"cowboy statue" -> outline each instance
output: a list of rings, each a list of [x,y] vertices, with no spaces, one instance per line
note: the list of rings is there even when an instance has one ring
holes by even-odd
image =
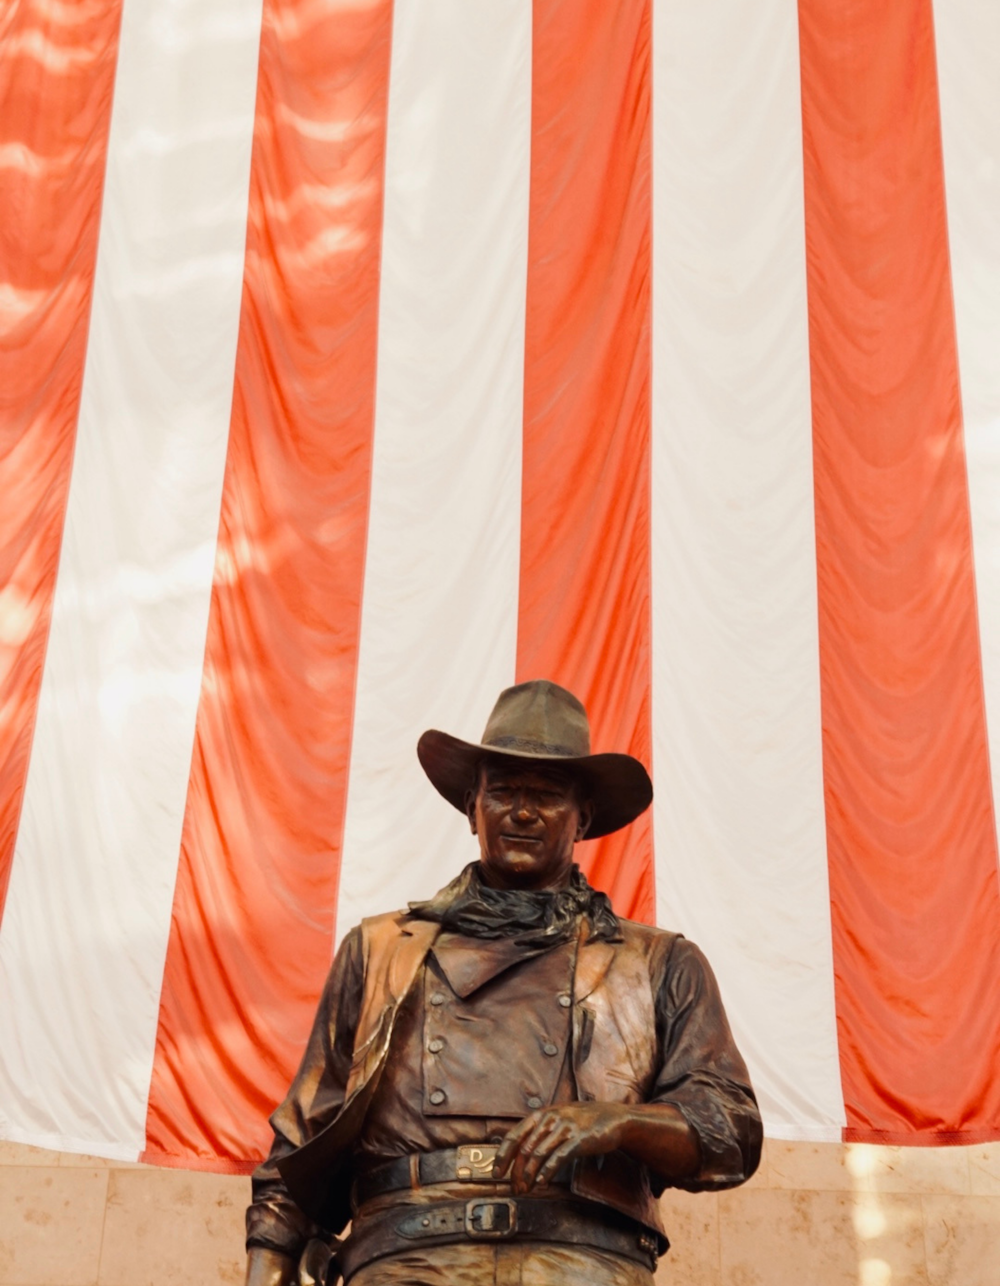
[[[503,691],[478,745],[428,730],[416,748],[424,771],[445,800],[468,815],[480,856],[431,900],[364,921],[347,935],[333,963],[299,1072],[271,1119],[275,1137],[269,1157],[256,1171],[248,1216],[248,1286],[344,1280],[355,1286],[493,1286],[651,1286],[657,1258],[667,1247],[655,1199],[668,1185],[697,1192],[732,1187],[750,1178],[758,1163],[763,1131],[744,1062],[735,1047],[712,972],[698,949],[680,935],[620,919],[574,864],[574,844],[625,827],[649,806],[653,791],[645,768],[628,754],[591,754],[586,710],[572,694],[549,681],[532,681]]]

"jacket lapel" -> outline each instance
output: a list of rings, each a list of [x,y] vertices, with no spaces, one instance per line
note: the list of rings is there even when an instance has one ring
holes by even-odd
[[[577,960],[574,984],[574,1000],[578,1004],[588,997],[601,982],[615,957],[615,944],[602,941],[581,942]]]

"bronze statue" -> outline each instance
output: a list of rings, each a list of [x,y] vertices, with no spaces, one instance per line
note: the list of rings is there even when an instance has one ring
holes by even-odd
[[[418,742],[419,761],[438,792],[468,816],[480,857],[429,901],[363,922],[348,934],[333,964],[299,1073],[272,1119],[275,1144],[254,1178],[254,1200],[248,1211],[248,1286],[281,1286],[320,1279],[341,1272],[351,1286],[516,1283],[520,1286],[650,1286],[657,1256],[667,1248],[655,1198],[668,1185],[695,1191],[732,1187],[748,1179],[758,1164],[763,1131],[746,1069],[733,1041],[712,972],[698,949],[679,935],[619,919],[573,863],[575,841],[619,830],[648,808],[653,790],[645,768],[628,754],[591,754],[586,712],[574,695],[546,680],[504,690],[477,745],[431,730]],[[334,1240],[350,1220],[351,1234],[342,1245]]]

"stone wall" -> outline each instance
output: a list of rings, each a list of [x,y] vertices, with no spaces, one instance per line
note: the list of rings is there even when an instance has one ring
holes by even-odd
[[[662,1264],[658,1280],[676,1286],[998,1286],[1000,1272],[1000,1144],[974,1148],[920,1149],[769,1143],[759,1175],[742,1189],[716,1196],[673,1194],[664,1199],[665,1218],[674,1247]],[[0,1286],[206,1286],[243,1281],[243,1213],[250,1185],[247,1179],[126,1165],[0,1143]]]

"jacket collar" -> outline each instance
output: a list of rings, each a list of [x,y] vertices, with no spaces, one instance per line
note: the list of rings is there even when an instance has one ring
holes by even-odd
[[[483,940],[443,931],[433,946],[433,953],[452,990],[464,1000],[482,986],[512,967],[546,953],[546,948],[527,949],[512,938]],[[547,950],[555,950],[571,945],[563,943]]]

